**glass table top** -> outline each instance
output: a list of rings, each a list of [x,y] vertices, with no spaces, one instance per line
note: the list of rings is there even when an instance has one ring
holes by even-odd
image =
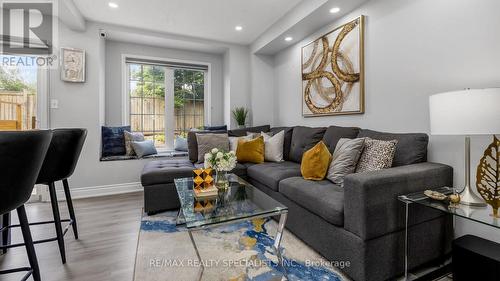
[[[450,204],[440,201],[432,199],[426,196],[423,191],[404,195],[398,196],[399,200],[406,203],[415,203],[448,213],[460,217],[494,227],[500,228],[500,219],[496,218],[492,216],[492,210],[490,206],[482,207],[474,207],[461,204],[458,204],[454,207],[450,207]],[[442,188],[432,189],[432,190],[440,192],[447,195],[453,193],[453,189],[449,187],[440,187]]]
[[[187,228],[196,228],[200,227],[258,217],[265,217],[277,215],[287,211],[288,208],[244,180],[235,175],[231,174],[229,177],[230,185],[228,189],[223,192],[219,190],[218,195],[212,199],[203,201],[204,204],[210,201],[208,208],[200,208],[202,205],[197,205],[197,201],[194,197],[193,187],[194,183],[192,178],[179,178],[174,181],[181,205],[181,210]]]

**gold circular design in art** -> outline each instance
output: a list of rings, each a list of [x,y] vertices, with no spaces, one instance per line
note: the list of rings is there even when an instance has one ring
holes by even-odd
[[[303,81],[307,81],[304,91],[304,102],[312,113],[317,114],[325,114],[333,112],[340,112],[347,97],[350,93],[354,83],[360,81],[360,73],[354,73],[354,68],[352,63],[347,56],[340,51],[341,44],[345,37],[359,24],[359,19],[344,25],[331,48],[326,34],[321,39],[321,51],[319,48],[319,40],[315,41],[313,47],[311,54],[303,64],[302,69],[306,69],[311,66],[312,71],[307,73],[303,73],[302,77]],[[324,101],[326,105],[317,104],[313,100],[311,88],[314,88],[316,97]],[[331,87],[326,87],[321,83],[324,78],[331,84]],[[331,66],[332,72],[325,70],[329,64]]]

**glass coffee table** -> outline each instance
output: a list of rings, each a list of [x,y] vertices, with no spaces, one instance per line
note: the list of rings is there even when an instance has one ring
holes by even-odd
[[[203,263],[194,239],[192,233],[193,231],[200,230],[205,228],[255,219],[276,216],[280,216],[276,235],[274,240],[273,247],[280,265],[284,270],[280,246],[282,236],[287,217],[288,208],[239,177],[233,174],[229,175],[230,187],[224,191],[219,190],[218,195],[211,200],[210,208],[203,209],[199,209],[193,191],[194,183],[192,178],[181,178],[173,180],[180,200],[181,207],[177,219],[177,224],[186,226],[191,240],[196,252],[199,261],[201,265],[199,275],[199,281],[203,274]]]

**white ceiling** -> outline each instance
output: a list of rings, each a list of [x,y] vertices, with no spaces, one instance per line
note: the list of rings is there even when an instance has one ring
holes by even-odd
[[[72,0],[87,20],[119,25],[160,32],[176,34],[231,43],[250,44],[260,35],[302,0],[140,0]],[[107,2],[115,2],[120,6],[115,9],[109,7]],[[241,25],[244,29],[239,32],[234,30],[236,25]]]

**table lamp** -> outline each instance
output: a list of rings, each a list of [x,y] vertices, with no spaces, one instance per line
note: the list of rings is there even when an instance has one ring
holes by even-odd
[[[500,133],[500,88],[490,88],[488,89],[469,89],[461,91],[448,92],[432,95],[429,100],[430,110],[430,130],[432,135],[456,135],[465,136],[465,187],[460,194],[462,204],[473,206],[486,206],[485,202],[471,190],[470,177],[470,135],[492,135]]]

